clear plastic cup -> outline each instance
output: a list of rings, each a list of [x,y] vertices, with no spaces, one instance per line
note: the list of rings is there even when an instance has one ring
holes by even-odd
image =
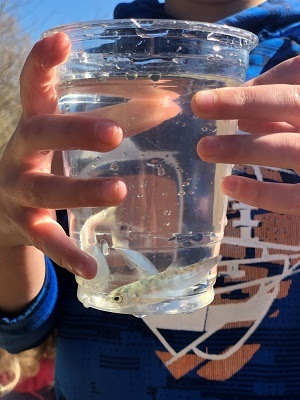
[[[124,203],[117,207],[68,209],[70,235],[80,248],[95,258],[98,264],[97,276],[91,281],[76,277],[78,284],[78,298],[85,306],[107,311],[134,315],[187,313],[208,305],[213,300],[219,251],[226,221],[227,197],[219,190],[222,179],[231,173],[231,166],[205,163],[197,156],[196,145],[202,137],[236,133],[236,121],[220,121],[199,119],[193,113],[189,102],[197,91],[239,85],[244,82],[250,51],[257,43],[257,37],[249,32],[226,26],[196,22],[165,20],[131,20],[97,21],[63,26],[47,31],[44,36],[60,31],[67,32],[73,45],[70,59],[59,68],[57,89],[61,114],[78,113],[114,120],[122,127],[125,137],[121,145],[113,151],[106,153],[86,151],[64,151],[65,175],[84,178],[95,177],[118,177],[127,184],[128,194]]]

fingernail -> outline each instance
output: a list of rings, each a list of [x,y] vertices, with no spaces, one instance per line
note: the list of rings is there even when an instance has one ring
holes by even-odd
[[[65,33],[61,32],[56,32],[51,35],[46,37],[43,39],[45,47],[46,46],[47,46],[47,50],[50,54],[56,51],[59,44],[64,48],[66,48],[70,46],[70,41],[68,37]]]
[[[75,275],[86,279],[91,279],[96,275],[97,271],[97,265],[93,263],[93,264],[83,262],[76,265],[73,270]]]
[[[79,263],[78,265],[73,268],[74,274],[77,276],[84,278],[86,277],[86,273],[87,267],[86,263]]]
[[[238,183],[236,179],[232,177],[225,177],[222,184],[222,188],[227,195],[232,195],[236,194],[238,186]]]
[[[196,96],[196,100],[197,104],[200,109],[200,111],[208,112],[212,110],[215,103],[216,99],[215,93],[212,91],[199,91]]]
[[[202,154],[209,155],[213,155],[219,153],[221,148],[221,144],[219,138],[215,137],[204,137],[199,143],[198,147]]]
[[[102,121],[96,125],[96,131],[100,138],[101,143],[105,145],[111,146],[114,143],[117,136],[123,136],[123,132],[121,128],[114,123],[109,121]]]
[[[119,201],[121,197],[122,199],[126,193],[126,187],[125,183],[119,180],[115,179],[112,179],[105,182],[101,185],[101,189],[102,199],[105,201],[113,203]]]

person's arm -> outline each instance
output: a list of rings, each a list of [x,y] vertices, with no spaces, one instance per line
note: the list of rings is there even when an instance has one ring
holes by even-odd
[[[227,135],[216,137],[205,137],[198,143],[198,154],[205,161],[214,163],[245,164],[275,167],[294,170],[296,174],[300,175],[300,55],[282,63],[255,79],[238,88],[224,88],[198,94],[193,98],[192,105],[193,110],[198,117],[209,119],[237,119],[241,130],[251,133],[251,135]],[[244,203],[275,212],[287,214],[300,215],[300,184],[292,184],[261,182],[248,178],[236,176],[231,176],[224,179],[222,186],[223,191],[228,195]]]
[[[38,294],[43,285],[45,278],[45,265],[44,256],[42,252],[33,247],[25,246],[13,246],[15,247],[6,246],[2,241],[0,249],[0,312],[5,313],[18,313],[23,311],[27,306]]]
[[[97,265],[94,259],[80,250],[66,234],[55,218],[55,209],[108,206],[119,204],[127,194],[124,184],[115,179],[83,179],[69,178],[52,174],[51,166],[54,151],[77,149],[105,152],[111,150],[120,144],[122,137],[122,131],[114,122],[95,117],[76,115],[59,115],[55,88],[56,66],[66,60],[70,51],[70,43],[66,34],[58,33],[37,43],[29,55],[22,72],[20,83],[23,112],[19,125],[8,144],[0,161],[0,310],[2,318],[0,329],[0,337],[6,337],[7,326],[11,326],[31,307],[43,292],[49,276],[45,267],[44,254],[60,266],[66,268],[71,272],[89,279],[95,276]],[[28,321],[29,313],[24,320]]]
[[[64,33],[58,33],[40,41],[35,45],[26,62],[21,75],[21,95],[23,114],[19,124],[0,161],[0,309],[9,312],[19,312],[37,296],[42,286],[45,274],[43,254],[47,255],[57,264],[75,274],[89,279],[95,276],[97,264],[93,258],[79,249],[56,221],[54,210],[70,208],[112,206],[120,204],[126,196],[126,188],[124,183],[116,178],[95,178],[87,179],[55,175],[52,166],[54,151],[73,150],[81,150],[105,152],[112,150],[121,143],[124,131],[129,136],[153,127],[177,114],[181,110],[175,101],[179,94],[153,87],[147,89],[147,100],[141,101],[141,91],[136,89],[136,84],[131,84],[126,96],[130,98],[124,111],[122,104],[90,112],[65,115],[59,115],[55,86],[56,76],[56,66],[66,60],[70,52],[70,41]],[[114,94],[122,96],[122,86],[116,85]],[[102,90],[112,90],[109,85]]]
[[[11,313],[0,310],[0,348],[6,349],[9,353],[17,353],[37,346],[44,341],[54,327],[56,322],[57,313],[58,285],[55,271],[51,261],[46,258],[45,277],[41,288],[36,297],[17,313]]]

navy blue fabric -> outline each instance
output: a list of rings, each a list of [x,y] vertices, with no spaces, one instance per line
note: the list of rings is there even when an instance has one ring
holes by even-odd
[[[44,284],[39,294],[31,303],[25,311],[20,315],[11,317],[0,313],[0,347],[4,348],[12,353],[17,353],[39,345],[49,334],[50,330],[52,330],[56,321],[57,309],[57,302],[58,292],[57,279],[55,271],[51,261],[46,257],[46,274]]]
[[[234,321],[239,309],[251,296],[242,289],[220,295],[214,304],[206,310],[202,332],[197,331],[187,322],[174,329],[171,325],[161,329],[154,329],[155,321],[145,322],[132,316],[112,314],[84,308],[76,299],[77,284],[71,274],[57,267],[57,278],[59,283],[58,314],[54,321],[56,293],[49,288],[56,286],[54,277],[49,273],[42,292],[24,315],[12,320],[2,318],[0,325],[0,346],[16,351],[38,343],[51,324],[57,327],[58,331],[55,386],[58,400],[118,400],[122,399],[157,400],[299,400],[300,388],[299,370],[300,356],[300,315],[298,311],[300,302],[300,274],[295,275],[289,280],[283,276],[279,292],[272,303],[256,303],[250,310],[267,307],[265,316],[243,345],[230,357],[215,356],[215,361],[198,356],[191,350],[182,358],[170,365],[166,364],[173,352],[177,352],[210,329],[213,333],[198,348],[199,352],[221,355],[236,345],[247,331],[247,323],[252,327],[256,322],[250,314],[246,324],[234,322],[215,329],[208,324],[211,314],[216,315],[213,321],[218,322],[225,313],[232,313],[230,321]],[[281,268],[281,256],[286,264],[296,265],[293,254],[300,253],[299,217],[284,217],[253,208],[249,210],[237,203],[230,202],[227,217],[232,228],[236,222],[240,230],[246,229],[245,211],[250,214],[251,241],[263,243],[270,241],[272,248],[265,261],[256,261],[263,251],[248,243],[239,247],[232,244],[228,253],[223,249],[224,260],[241,259],[240,273],[246,270],[255,277],[276,276]],[[261,5],[225,19],[219,22],[251,30],[259,36],[260,44],[251,54],[248,78],[252,78],[282,61],[300,53],[300,5],[298,0],[283,1],[271,0]],[[141,0],[128,4],[120,4],[115,11],[115,18],[167,18],[162,5],[155,0]],[[268,171],[264,180],[272,182],[277,180],[292,183],[299,183],[299,176],[291,171]],[[220,270],[217,288],[226,286],[228,277]],[[254,172],[247,167],[241,167],[238,173],[256,179]],[[261,285],[259,289],[253,288],[252,294],[264,289]],[[235,282],[245,282],[243,275]],[[229,312],[230,301],[235,306]],[[271,289],[264,294],[267,300]],[[278,244],[283,239],[282,251]],[[48,259],[48,272],[52,270]],[[222,309],[218,305],[227,301]],[[281,225],[280,230],[276,224],[279,220]],[[14,341],[19,344],[14,347]]]
[[[257,76],[283,61],[300,54],[300,44],[299,40],[300,34],[300,2],[296,0],[292,1],[270,0],[257,7],[236,14],[219,21],[216,23],[237,27],[248,30],[254,33],[259,37],[260,41],[259,45],[252,51],[250,58],[250,67],[248,71],[247,80]],[[129,4],[125,3],[119,4],[115,10],[114,17],[118,19],[131,18],[170,19],[171,17],[164,12],[164,5],[155,0],[137,0]]]
[[[115,7],[114,18],[118,19],[137,18],[163,19],[170,19],[171,17],[167,15],[164,11],[164,4],[159,3],[157,0],[138,0],[131,3],[121,3]]]

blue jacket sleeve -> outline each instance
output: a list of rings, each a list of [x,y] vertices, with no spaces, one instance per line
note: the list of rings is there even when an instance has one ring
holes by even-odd
[[[55,324],[57,309],[58,286],[56,274],[52,263],[46,256],[46,274],[43,286],[38,296],[34,299],[23,313],[14,317],[10,317],[0,313],[0,347],[5,349],[11,353],[17,353],[37,346],[44,341]]]

